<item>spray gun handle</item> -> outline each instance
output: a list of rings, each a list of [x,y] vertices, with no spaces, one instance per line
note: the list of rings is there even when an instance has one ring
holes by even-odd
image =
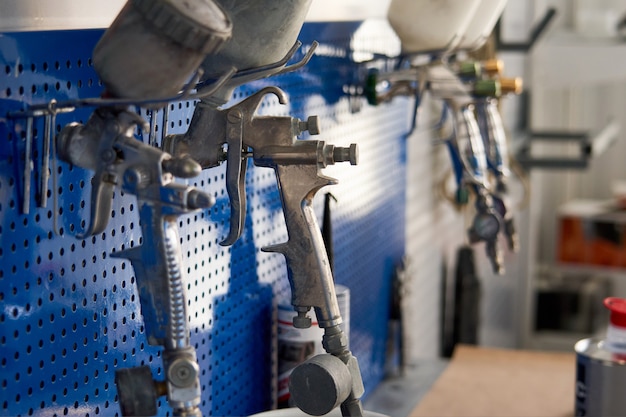
[[[189,347],[188,337],[182,278],[182,255],[178,233],[177,216],[193,211],[197,205],[208,208],[212,202],[210,198],[198,199],[197,194],[201,192],[181,184],[172,183],[162,186],[155,184],[146,189],[146,193],[155,197],[137,198],[140,212],[143,241],[141,245],[113,253],[113,257],[130,259],[135,271],[136,278],[146,330],[150,344],[163,345],[168,349],[179,349]],[[131,189],[135,183],[128,175],[126,179],[132,183],[126,185]],[[197,204],[198,200],[205,203]],[[158,195],[163,200],[159,202]]]
[[[333,179],[320,175],[316,165],[282,165],[277,164],[274,168],[276,172],[287,230],[289,238],[286,242],[262,248],[266,252],[279,252],[285,256],[292,293],[292,304],[299,314],[294,320],[295,327],[309,327],[310,322],[306,317],[306,313],[310,307],[315,307],[319,325],[323,328],[341,324],[341,317],[336,298],[331,268],[312,204],[313,197],[320,188],[335,183]]]
[[[497,240],[499,231],[503,228],[503,221],[499,214],[494,208],[493,200],[490,194],[490,187],[487,169],[487,158],[482,137],[474,113],[474,105],[462,105],[458,111],[458,123],[462,124],[457,130],[464,129],[463,133],[468,137],[461,139],[466,141],[463,148],[458,150],[468,181],[473,189],[476,196],[476,208],[477,212],[468,233],[470,242],[475,243],[481,241],[485,242],[486,251],[495,273],[500,274],[504,272],[502,257]]]
[[[474,109],[472,105],[466,105],[459,110],[458,123],[464,125],[457,128],[457,132],[460,130],[465,137],[457,137],[457,140],[467,141],[459,150],[461,159],[465,167],[466,176],[477,186],[488,189],[487,163],[487,159],[483,142],[474,113]]]
[[[276,87],[267,87],[226,111],[228,155],[227,187],[231,203],[231,220],[230,233],[222,244],[230,244],[237,240],[241,231],[245,214],[245,191],[244,186],[245,164],[241,163],[251,147],[255,165],[275,169],[289,237],[287,242],[263,249],[267,251],[283,253],[287,260],[293,297],[292,303],[301,314],[299,325],[305,326],[308,322],[304,314],[311,307],[315,307],[321,327],[338,324],[340,316],[335,297],[332,274],[320,231],[312,205],[313,196],[321,187],[335,183],[333,179],[321,174],[319,169],[338,162],[348,161],[356,165],[358,157],[356,145],[344,148],[327,145],[322,141],[308,140],[296,140],[296,136],[305,131],[315,134],[319,133],[317,117],[310,117],[306,122],[292,117],[258,116],[254,114],[267,94],[276,95],[280,104],[287,104],[287,98],[284,92]]]

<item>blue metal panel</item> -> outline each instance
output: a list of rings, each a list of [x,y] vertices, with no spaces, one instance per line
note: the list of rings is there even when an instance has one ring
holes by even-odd
[[[150,364],[156,377],[162,379],[160,348],[148,345],[144,332],[132,265],[109,254],[142,243],[135,197],[116,193],[111,221],[105,233],[82,240],[75,237],[88,221],[91,173],[59,161],[51,165],[53,173],[45,207],[39,207],[38,183],[41,177],[44,119],[35,118],[29,215],[22,212],[26,121],[6,118],[8,113],[27,104],[99,95],[102,89],[90,62],[91,51],[102,32],[97,30],[0,33],[0,415],[120,415],[114,378],[115,369]],[[390,281],[393,266],[404,253],[405,146],[403,136],[408,120],[407,104],[402,102],[352,114],[345,92],[347,85],[354,82],[362,68],[350,59],[351,38],[361,23],[306,23],[300,38],[306,45],[317,39],[325,50],[339,53],[316,55],[307,67],[297,72],[246,85],[236,92],[234,102],[269,84],[277,85],[289,93],[289,107],[268,100],[261,109],[264,113],[289,114],[303,118],[316,113],[322,118],[324,140],[338,145],[359,142],[362,158],[358,167],[336,167],[328,171],[340,180],[340,185],[329,188],[339,199],[334,215],[336,281],[352,289],[351,347],[361,363],[366,390],[372,390],[382,378]],[[179,225],[184,258],[191,339],[199,355],[204,415],[245,415],[268,409],[272,403],[271,382],[276,373],[272,340],[276,303],[284,300],[289,290],[283,256],[260,252],[260,246],[283,241],[287,237],[273,171],[250,166],[246,183],[249,200],[244,236],[231,249],[218,246],[228,229],[229,205],[224,185],[225,166],[204,171],[190,183],[214,194],[218,203],[210,209],[181,217]],[[142,109],[147,121],[155,116],[155,134],[143,138],[159,144],[165,127],[168,133],[185,132],[193,112],[193,101],[168,105],[167,127],[163,123],[163,110],[152,114]],[[92,109],[81,109],[57,116],[55,132],[71,121],[86,121]],[[170,413],[164,400],[160,414]]]

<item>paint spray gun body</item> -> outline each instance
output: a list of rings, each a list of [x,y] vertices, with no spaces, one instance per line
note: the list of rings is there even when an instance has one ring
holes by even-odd
[[[99,106],[84,125],[73,123],[64,127],[56,139],[59,157],[68,162],[93,171],[90,224],[80,238],[102,232],[108,223],[115,188],[137,197],[143,241],[141,245],[115,253],[115,257],[129,258],[135,270],[142,313],[149,344],[163,346],[165,381],[154,381],[149,366],[117,370],[116,381],[123,416],[157,415],[157,397],[165,394],[175,416],[200,416],[201,390],[195,348],[190,344],[180,241],[177,230],[178,216],[211,207],[214,202],[211,196],[192,187],[175,182],[175,178],[191,178],[202,172],[199,164],[190,158],[174,157],[134,137],[137,125],[145,132],[149,128],[139,115],[126,109],[130,104],[157,109],[167,104],[167,98],[176,96],[207,55],[216,52],[231,33],[231,22],[219,6],[209,0],[192,0],[181,2],[162,0],[130,0],[94,48],[94,65],[106,88],[104,100],[94,102]]]
[[[495,185],[492,196],[497,209],[504,221],[504,233],[510,251],[517,251],[519,243],[513,216],[510,210],[508,180],[510,176],[508,142],[499,109],[499,99],[502,95],[510,93],[520,94],[521,90],[521,78],[501,78],[492,81],[499,84],[496,94],[477,97],[475,103],[477,117],[481,134],[485,145],[489,170],[494,177]]]
[[[101,232],[106,227],[111,210],[112,195],[115,188],[136,196],[140,215],[143,240],[142,245],[116,253],[112,256],[129,258],[135,271],[144,322],[149,344],[165,346],[163,355],[167,378],[162,385],[162,393],[166,393],[170,404],[178,415],[200,415],[197,407],[200,401],[199,371],[194,350],[190,344],[184,295],[182,259],[177,228],[177,216],[213,205],[212,197],[196,189],[174,182],[174,177],[190,178],[199,174],[200,166],[189,158],[175,158],[134,138],[132,134],[137,123],[146,123],[134,113],[106,108],[96,110],[86,125],[73,123],[63,129],[57,139],[60,158],[73,164],[95,171],[91,200],[92,216],[90,226],[84,237]],[[157,388],[153,383],[149,367],[118,370],[116,376],[123,415],[156,415]],[[136,384],[146,384],[155,388],[146,395],[138,395]]]
[[[446,65],[430,65],[428,69],[429,90],[434,97],[442,100],[453,116],[453,132],[445,138],[450,152],[458,188],[457,193],[457,203],[465,205],[468,197],[465,193],[470,189],[475,196],[475,204],[476,214],[468,232],[470,243],[485,242],[486,253],[492,265],[493,271],[501,275],[504,271],[501,251],[498,245],[498,234],[503,226],[503,221],[495,206],[494,200],[490,192],[491,188],[490,179],[488,175],[488,162],[483,140],[475,115],[475,106],[473,98],[473,93]]]
[[[256,166],[273,168],[276,174],[288,235],[288,242],[263,248],[267,252],[280,252],[286,258],[293,305],[297,315],[294,319],[294,326],[304,328],[311,326],[311,320],[306,314],[313,308],[320,326],[325,331],[323,345],[328,353],[312,358],[294,370],[290,382],[290,391],[295,403],[304,411],[316,415],[322,415],[341,405],[344,416],[362,416],[360,398],[364,390],[357,361],[348,349],[348,342],[340,326],[342,320],[334,288],[334,282],[323,240],[312,205],[313,198],[318,190],[327,185],[334,184],[335,180],[321,174],[320,169],[337,162],[357,163],[357,148],[354,144],[347,148],[338,147],[315,140],[296,140],[297,136],[306,131],[313,135],[320,133],[317,118],[312,116],[306,121],[286,116],[258,116],[254,114],[266,95],[275,95],[281,104],[288,102],[283,91],[275,87],[267,87],[228,109],[221,109],[206,105],[196,114],[186,135],[170,136],[164,142],[165,149],[175,155],[184,155],[191,152],[204,169],[227,161],[226,185],[231,204],[230,232],[221,245],[232,245],[241,235],[246,210],[245,187],[246,158],[251,156]]]
[[[267,87],[230,108],[220,109],[230,98],[235,87],[251,81],[291,71],[308,63],[316,46],[315,41],[300,63],[286,66],[299,44],[296,39],[312,0],[297,0],[286,2],[265,1],[219,0],[234,22],[233,38],[217,56],[204,62],[203,67],[208,77],[231,65],[241,70],[219,91],[198,103],[188,130],[184,135],[170,135],[163,140],[163,149],[174,155],[191,155],[204,169],[214,167],[226,161],[226,185],[231,205],[230,232],[221,245],[231,245],[240,237],[245,220],[246,207],[245,180],[247,158],[251,157],[256,166],[273,168],[276,174],[289,241],[262,249],[269,252],[279,252],[285,255],[292,294],[292,303],[297,314],[293,326],[306,328],[312,324],[307,312],[314,309],[319,324],[325,331],[323,345],[328,353],[311,358],[293,371],[290,382],[290,391],[296,405],[309,414],[322,415],[341,405],[343,416],[362,416],[361,398],[364,389],[357,361],[348,349],[348,341],[340,326],[342,320],[337,301],[330,264],[312,205],[317,190],[336,181],[320,173],[320,169],[337,162],[347,161],[357,164],[357,145],[342,148],[314,140],[296,140],[297,136],[306,131],[313,136],[319,133],[317,117],[310,117],[305,122],[291,117],[259,116],[254,114],[266,95],[275,95],[281,104],[287,104],[286,93],[275,87]]]

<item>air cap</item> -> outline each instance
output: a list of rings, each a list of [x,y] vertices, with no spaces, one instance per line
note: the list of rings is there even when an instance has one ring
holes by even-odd
[[[610,323],[614,326],[622,328],[626,328],[626,299],[615,297],[609,297],[604,300],[604,304],[610,311]]]

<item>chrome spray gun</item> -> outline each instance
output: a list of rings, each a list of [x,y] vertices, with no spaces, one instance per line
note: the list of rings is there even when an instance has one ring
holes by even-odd
[[[323,415],[341,404],[344,416],[359,416],[363,414],[359,398],[364,392],[357,361],[348,349],[348,342],[340,326],[342,319],[337,302],[332,274],[321,234],[312,205],[314,194],[323,187],[336,181],[321,174],[319,169],[338,162],[357,163],[357,148],[354,144],[347,148],[335,147],[318,140],[296,140],[297,136],[306,131],[314,135],[319,133],[317,117],[310,117],[306,122],[292,117],[256,116],[255,112],[266,95],[274,94],[282,105],[287,102],[284,92],[276,87],[267,87],[228,109],[221,109],[205,105],[198,108],[187,135],[168,136],[163,146],[174,155],[191,155],[205,168],[214,167],[227,160],[226,184],[231,204],[230,232],[221,245],[231,245],[238,239],[242,231],[246,209],[245,188],[246,157],[252,157],[255,165],[273,168],[276,173],[289,238],[287,242],[262,249],[267,252],[280,252],[285,256],[292,293],[292,304],[297,314],[293,321],[295,327],[304,328],[311,326],[311,320],[306,314],[314,307],[318,323],[325,331],[323,344],[328,354],[312,358],[294,370],[290,383],[291,397],[302,410],[313,415]]]
[[[509,209],[508,186],[507,180],[510,175],[508,144],[498,105],[498,100],[502,95],[510,93],[520,94],[522,88],[521,79],[517,78],[501,78],[493,81],[499,84],[495,94],[476,98],[475,104],[478,123],[485,147],[489,171],[494,175],[495,185],[492,195],[496,209],[504,221],[504,233],[510,250],[517,251],[519,243],[513,216]]]
[[[214,52],[230,35],[231,23],[223,11],[209,0],[179,2],[167,0],[130,0],[94,49],[94,65],[105,85],[107,98],[90,102],[98,106],[85,125],[73,123],[65,127],[56,139],[60,159],[93,171],[90,226],[81,237],[103,232],[111,213],[113,193],[116,188],[137,197],[143,240],[141,245],[115,253],[115,257],[129,258],[135,270],[142,313],[149,344],[163,346],[164,382],[155,382],[149,366],[118,370],[115,375],[122,414],[136,416],[157,415],[157,397],[165,394],[175,416],[200,416],[201,390],[195,350],[190,343],[180,242],[177,227],[177,219],[181,215],[212,206],[213,200],[211,196],[192,187],[174,182],[175,178],[191,178],[202,172],[199,164],[188,157],[174,157],[133,137],[136,126],[147,130],[146,122],[137,114],[126,109],[131,104],[157,109],[173,98],[181,98],[177,94],[206,56]]]
[[[318,415],[326,414],[341,404],[343,416],[362,416],[361,398],[364,389],[357,361],[348,348],[348,341],[340,326],[342,320],[337,301],[330,265],[312,205],[317,190],[336,181],[321,174],[320,169],[337,162],[347,161],[357,164],[357,145],[341,148],[315,140],[296,140],[297,136],[306,131],[313,136],[319,133],[317,117],[309,117],[306,122],[290,117],[260,116],[254,114],[266,95],[275,95],[281,104],[287,104],[286,93],[275,87],[267,87],[230,108],[219,108],[230,98],[235,87],[254,80],[290,71],[306,64],[315,49],[315,43],[301,62],[290,66],[285,66],[300,44],[296,40],[312,0],[297,0],[286,2],[264,1],[220,0],[221,5],[227,10],[234,24],[233,37],[214,59],[204,61],[205,79],[231,66],[238,68],[239,72],[216,93],[198,103],[188,131],[183,135],[170,135],[164,139],[163,149],[173,155],[190,155],[205,169],[227,162],[226,186],[231,203],[230,230],[222,245],[230,245],[237,241],[242,231],[246,211],[245,176],[248,157],[252,157],[255,165],[273,168],[276,174],[289,238],[287,242],[262,249],[269,252],[281,252],[286,258],[294,308],[297,314],[293,320],[295,327],[306,328],[312,324],[307,314],[313,307],[319,324],[325,331],[323,345],[328,353],[312,358],[294,370],[290,382],[290,393],[297,406],[309,414]]]
[[[143,317],[149,344],[164,346],[163,356],[166,381],[161,384],[154,384],[149,366],[116,371],[116,381],[123,415],[157,415],[156,401],[159,394],[167,394],[168,400],[176,415],[199,415],[200,392],[199,373],[195,351],[189,342],[181,251],[177,227],[177,217],[195,210],[210,207],[213,203],[212,197],[199,190],[173,182],[174,177],[190,178],[200,173],[200,167],[196,162],[187,158],[175,158],[132,137],[136,125],[145,123],[136,114],[122,110],[117,112],[109,108],[97,109],[86,125],[70,124],[63,129],[57,139],[59,158],[95,172],[91,199],[92,213],[90,228],[82,237],[101,232],[107,224],[111,209],[111,199],[115,187],[137,197],[143,240],[140,246],[118,252],[112,256],[129,258],[135,270]]]
[[[504,270],[501,252],[498,245],[498,235],[503,225],[502,217],[495,208],[494,200],[490,192],[491,188],[487,167],[488,163],[483,140],[474,114],[475,108],[473,96],[483,95],[494,86],[489,83],[476,83],[471,91],[461,81],[448,67],[441,65],[428,67],[428,89],[434,97],[441,99],[454,115],[453,128],[453,133],[445,138],[450,151],[458,187],[457,203],[462,204],[466,203],[466,198],[463,194],[468,189],[472,191],[476,199],[475,204],[476,214],[468,232],[470,243],[485,242],[487,255],[495,273],[502,274]]]
[[[508,93],[520,94],[522,89],[522,78],[505,78],[501,77],[503,66],[502,61],[494,59],[483,61],[464,61],[458,64],[459,70],[457,74],[462,81],[468,85],[474,99],[475,112],[486,152],[488,170],[496,183],[491,192],[495,207],[503,220],[503,233],[506,238],[508,246],[511,251],[516,251],[519,245],[513,217],[509,209],[508,187],[507,180],[510,175],[508,145],[503,123],[498,106],[499,99]]]
[[[384,74],[373,71],[369,73],[364,90],[369,103],[375,105],[392,100],[396,95],[415,96],[416,108],[426,90],[432,97],[441,100],[444,104],[442,121],[447,120],[448,113],[453,115],[452,134],[444,133],[442,138],[448,146],[452,160],[457,186],[456,205],[467,205],[470,190],[476,197],[476,215],[468,232],[470,243],[485,242],[487,255],[495,272],[500,274],[504,271],[501,253],[497,242],[498,234],[503,226],[502,218],[495,208],[487,168],[488,163],[483,140],[475,115],[475,95],[488,95],[494,88],[494,82],[477,81],[469,87],[458,74],[468,74],[476,68],[458,64],[453,67],[441,60]]]

